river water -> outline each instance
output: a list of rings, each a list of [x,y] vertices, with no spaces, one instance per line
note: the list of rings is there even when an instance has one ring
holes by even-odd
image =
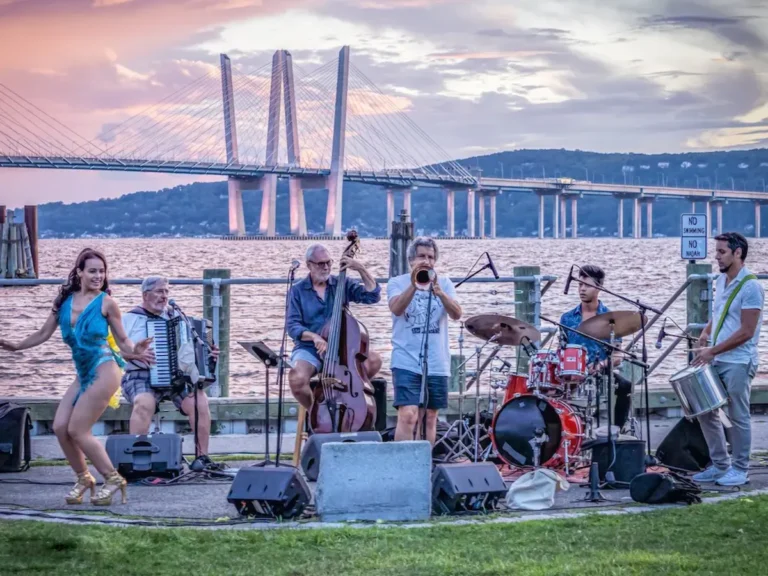
[[[597,263],[607,271],[606,288],[660,308],[685,280],[685,262],[679,258],[679,239],[500,239],[492,240],[441,240],[438,273],[462,278],[484,251],[490,252],[501,276],[512,276],[514,266],[540,266],[542,274],[560,277],[542,299],[542,314],[556,319],[579,302],[575,283],[568,296],[563,294],[564,278],[572,264]],[[284,278],[292,259],[302,260],[308,241],[228,241],[213,239],[78,239],[70,240],[43,240],[40,244],[40,273],[43,278],[65,278],[81,248],[97,247],[107,255],[110,278],[136,278],[159,273],[175,278],[201,278],[205,268],[229,268],[233,277]],[[284,316],[284,285],[232,286],[230,396],[257,397],[264,395],[265,367],[236,344],[245,340],[263,340],[275,350],[279,350]],[[69,351],[58,334],[38,348],[15,354],[0,351],[0,396],[61,396],[75,375]],[[54,286],[0,288],[0,337],[20,339],[42,326],[58,288]],[[466,283],[457,290],[465,319],[476,314],[514,315],[514,284]],[[353,306],[352,310],[369,330],[372,348],[380,352],[384,359],[383,375],[389,378],[391,320],[383,291],[382,302],[373,306]],[[362,239],[360,258],[377,278],[388,276],[388,241]],[[173,286],[171,295],[188,314],[202,315],[202,286]],[[686,364],[683,352],[674,351],[651,377],[651,388],[668,387],[668,377]],[[752,272],[765,273],[768,269],[768,240],[751,240],[748,263]],[[113,286],[113,294],[125,311],[140,303],[139,286]],[[667,313],[683,327],[686,319],[684,295]],[[654,347],[660,323],[648,332],[649,357],[652,363],[659,353]],[[458,353],[459,322],[451,323],[450,340],[452,353]],[[344,245],[344,241],[325,242],[337,262]],[[630,309],[627,305],[606,294],[603,300],[610,309]],[[464,351],[471,353],[480,341],[465,332]],[[768,368],[762,364],[755,383],[768,383]],[[768,350],[768,337],[764,326],[760,348],[762,358]],[[500,355],[509,359],[515,356],[511,347]],[[708,254],[714,255],[714,242],[710,243]],[[479,277],[492,277],[486,269]]]

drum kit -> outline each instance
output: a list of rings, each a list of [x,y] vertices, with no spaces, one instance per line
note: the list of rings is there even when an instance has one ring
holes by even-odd
[[[541,318],[558,326],[561,333],[560,343],[553,349],[537,349],[535,343],[541,342],[541,333],[535,326],[514,318],[496,314],[480,315],[469,318],[462,327],[459,339],[460,355],[463,359],[463,330],[484,341],[460,367],[465,367],[472,359],[476,359],[477,369],[464,387],[465,371],[460,368],[459,412],[462,416],[450,426],[459,429],[444,460],[454,460],[464,456],[474,460],[493,460],[517,468],[562,468],[570,475],[577,464],[583,463],[582,448],[585,442],[595,436],[594,422],[599,391],[607,386],[611,390],[613,379],[601,371],[590,370],[587,347],[569,343],[563,335],[566,328],[600,344],[608,351],[619,351],[632,361],[636,361],[634,355],[612,344],[615,338],[628,336],[640,330],[643,324],[641,314],[634,312],[617,311],[598,315],[585,321],[574,330],[551,320]],[[481,419],[479,379],[505,347],[522,347],[526,354],[518,354],[518,367],[523,356],[528,356],[528,369],[512,372],[512,365],[503,359],[497,371],[506,374],[506,380],[491,380],[489,391],[489,411]],[[463,414],[464,394],[474,385],[475,407],[474,421]],[[481,364],[481,354],[487,345],[495,346]],[[499,405],[497,393],[503,389],[503,399]],[[445,442],[450,430],[438,442]]]

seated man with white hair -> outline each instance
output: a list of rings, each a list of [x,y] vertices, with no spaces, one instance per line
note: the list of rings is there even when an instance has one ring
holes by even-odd
[[[182,414],[187,416],[193,431],[195,424],[195,398],[190,385],[172,392],[154,389],[150,385],[150,364],[155,363],[154,350],[150,349],[141,355],[123,354],[126,361],[125,372],[121,384],[124,397],[133,405],[129,428],[131,434],[148,434],[152,418],[157,411],[159,402],[169,399]],[[138,341],[148,337],[147,320],[160,318],[168,320],[179,314],[169,304],[170,285],[167,278],[160,276],[149,276],[142,281],[142,304],[123,315],[122,320],[126,332],[131,339],[142,335]],[[198,389],[196,393],[197,397],[198,431],[198,462],[204,469],[217,466],[208,458],[211,419],[208,398],[204,391]],[[213,355],[218,356],[218,349],[214,348]]]
[[[308,248],[305,257],[309,273],[306,278],[294,284],[290,289],[287,317],[287,333],[295,341],[290,361],[293,366],[288,375],[290,388],[297,401],[309,411],[313,402],[313,394],[310,388],[310,379],[322,369],[327,343],[320,335],[322,328],[332,318],[333,304],[338,284],[338,277],[330,274],[333,262],[327,249],[321,244],[313,244]],[[347,277],[344,289],[344,304],[351,302],[366,304],[377,304],[381,298],[381,288],[359,260],[343,257],[339,264],[359,273],[363,283]],[[363,364],[370,380],[380,369],[382,363],[380,355],[369,349],[367,358]]]

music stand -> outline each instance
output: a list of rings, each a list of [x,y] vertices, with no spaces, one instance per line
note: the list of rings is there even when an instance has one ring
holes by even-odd
[[[270,367],[276,367],[279,363],[279,359],[278,354],[273,351],[262,341],[242,341],[238,342],[246,351],[265,364],[266,370],[266,394],[265,403],[266,415],[265,419],[266,425],[265,448],[265,461],[256,466],[264,466],[271,464],[269,446],[269,429],[270,425],[269,420],[270,415],[269,394],[269,373]]]

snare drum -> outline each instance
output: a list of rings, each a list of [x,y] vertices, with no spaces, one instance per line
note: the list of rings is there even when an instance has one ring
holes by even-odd
[[[528,390],[534,390],[538,389],[544,393],[554,391],[562,392],[563,388],[557,375],[558,359],[557,351],[538,351],[531,359],[529,370]]]
[[[696,367],[690,366],[678,372],[670,378],[670,384],[680,400],[684,414],[689,419],[715,410],[725,405],[728,401],[725,390],[721,380],[713,367],[709,364]]]
[[[587,349],[579,345],[569,344],[558,350],[558,366],[557,375],[562,383],[580,383],[584,381],[588,375],[587,366]]]

